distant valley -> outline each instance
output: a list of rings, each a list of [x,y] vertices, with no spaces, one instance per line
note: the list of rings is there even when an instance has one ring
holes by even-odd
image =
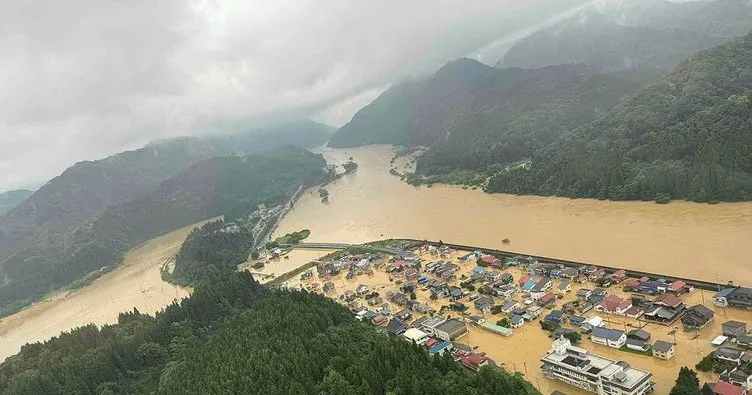
[[[0,270],[6,281],[0,288],[0,311],[12,311],[53,288],[63,286],[93,270],[117,263],[126,250],[159,234],[208,218],[223,214],[243,204],[254,205],[278,197],[312,171],[319,173],[325,162],[300,149],[280,151],[270,156],[252,154],[257,151],[266,151],[291,143],[299,142],[307,148],[325,143],[332,131],[330,127],[311,122],[280,126],[271,130],[235,135],[221,135],[205,138],[186,137],[154,142],[138,150],[121,153],[99,161],[77,163],[0,217]],[[263,187],[253,181],[264,183],[266,189],[242,196],[232,195],[238,177],[245,177],[245,186]],[[270,177],[280,179],[254,178],[261,168]],[[250,154],[247,161],[221,157],[230,155],[244,157]],[[290,172],[283,165],[287,163],[301,165]]]

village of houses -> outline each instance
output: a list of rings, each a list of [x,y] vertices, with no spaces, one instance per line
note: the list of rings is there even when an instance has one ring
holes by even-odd
[[[694,368],[702,360],[709,372],[699,372],[701,382],[709,382],[715,395],[742,395],[752,388],[752,364],[747,354],[752,342],[747,323],[752,323],[752,288],[729,286],[714,291],[695,289],[681,280],[639,278],[629,277],[623,269],[609,273],[596,266],[570,267],[540,262],[525,256],[503,259],[480,253],[426,245],[413,251],[390,256],[382,253],[351,254],[341,253],[336,259],[317,262],[316,266],[286,284],[326,295],[348,306],[358,320],[380,327],[388,334],[423,346],[432,354],[448,353],[469,369],[477,370],[486,364],[522,374],[544,394],[668,394],[682,365]]]

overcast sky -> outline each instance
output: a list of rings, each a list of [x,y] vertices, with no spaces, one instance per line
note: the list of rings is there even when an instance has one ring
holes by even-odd
[[[280,119],[307,117],[339,127],[392,82],[432,71],[453,58],[470,55],[493,65],[511,40],[527,29],[564,14],[584,4],[586,0],[389,0],[367,1],[337,0],[194,1],[186,0],[25,0],[1,2],[0,12],[0,190],[40,185],[77,161],[96,159],[127,149],[137,148],[152,139],[191,134],[211,120],[241,118]]]

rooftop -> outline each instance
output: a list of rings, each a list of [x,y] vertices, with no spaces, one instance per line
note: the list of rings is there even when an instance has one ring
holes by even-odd
[[[458,320],[454,319],[450,319],[437,326],[436,329],[448,333],[452,333],[462,329],[466,327],[464,323]]]
[[[673,344],[665,341],[659,340],[658,340],[654,342],[653,347],[656,351],[664,353],[668,352],[673,346]]]
[[[624,332],[620,330],[606,328],[600,327],[594,327],[591,333],[591,336],[601,338],[603,338],[614,341],[618,341],[624,334]]]
[[[434,345],[429,349],[429,353],[433,354],[438,352],[448,347],[452,344],[450,341],[443,341]]]
[[[745,392],[743,388],[723,381],[718,381],[713,387],[713,393],[720,395],[743,395]]]
[[[541,360],[541,361],[562,366],[580,373],[592,376],[599,376],[605,381],[617,384],[623,387],[630,388],[634,387],[653,375],[649,372],[634,368],[622,361],[618,361],[596,355],[584,349],[572,346],[568,339],[556,339],[552,348]]]
[[[443,323],[446,319],[442,317],[438,316],[433,316],[435,317],[431,317],[424,322],[423,321],[423,326],[429,328],[434,328],[439,325]]]
[[[740,328],[742,327],[747,325],[745,324],[747,323],[733,320],[730,320],[723,323],[722,322],[722,326],[732,328]]]
[[[403,336],[409,340],[417,341],[418,340],[428,336],[426,333],[418,329],[414,328],[409,328],[404,332]]]
[[[628,337],[640,339],[646,341],[650,339],[650,333],[644,330],[639,329],[630,330],[627,334]]]

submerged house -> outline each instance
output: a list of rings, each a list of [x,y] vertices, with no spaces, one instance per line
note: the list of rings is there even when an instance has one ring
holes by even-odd
[[[639,329],[635,329],[627,332],[626,346],[631,349],[639,351],[645,351],[649,350],[650,346],[649,340],[651,336],[647,331]]]
[[[522,290],[528,292],[532,290],[536,284],[536,282],[534,279],[530,278],[521,285]]]
[[[713,320],[714,314],[712,310],[701,304],[697,304],[687,309],[685,314],[681,320],[685,331],[690,330],[698,330],[704,328],[707,324]]]
[[[600,327],[594,327],[590,334],[590,339],[595,343],[609,346],[615,348],[620,348],[626,344],[627,337],[623,331],[619,330]]]
[[[459,320],[455,319],[449,319],[437,326],[435,328],[434,332],[435,336],[443,340],[454,340],[468,333],[467,327],[465,323]]]
[[[732,337],[736,337],[747,334],[747,323],[733,320],[730,320],[722,323],[722,331],[723,335]]]
[[[657,340],[652,346],[652,350],[653,356],[661,359],[668,360],[674,357],[675,353],[675,347],[673,343],[666,342],[661,340]]]
[[[662,294],[654,300],[651,307],[646,309],[644,315],[645,319],[662,323],[671,323],[678,319],[684,312],[686,308],[681,299],[672,294]]]
[[[494,301],[492,297],[488,296],[484,296],[486,297],[481,297],[475,300],[474,302],[474,306],[479,310],[485,313],[486,313],[490,312],[493,305],[494,305]]]
[[[506,313],[504,314],[509,314],[515,309],[520,307],[520,306],[519,302],[513,300],[509,300],[509,301],[504,302],[501,307],[501,312]]]
[[[742,287],[735,287],[733,288],[726,288],[717,293],[714,297],[714,304],[724,307],[735,307],[739,308],[752,309],[752,288]]]

